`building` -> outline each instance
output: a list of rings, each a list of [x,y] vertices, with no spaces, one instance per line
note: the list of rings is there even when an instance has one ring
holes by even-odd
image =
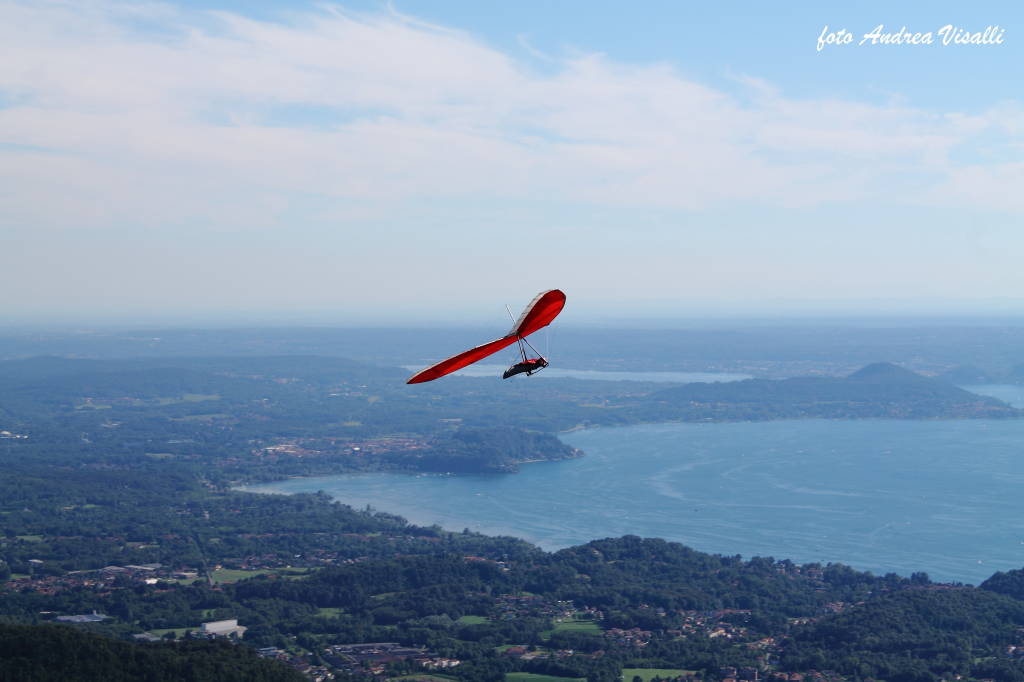
[[[203,623],[202,622],[198,636],[206,638],[219,637],[231,637],[242,638],[247,628],[243,626],[239,626],[237,619],[226,620]]]

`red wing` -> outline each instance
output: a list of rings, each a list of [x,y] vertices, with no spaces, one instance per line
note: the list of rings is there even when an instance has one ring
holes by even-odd
[[[493,341],[476,347],[435,364],[417,373],[406,382],[410,384],[421,383],[436,379],[467,366],[504,348],[516,342],[516,337],[514,333]]]
[[[562,310],[566,301],[566,295],[561,291],[556,289],[543,292],[537,295],[533,301],[526,307],[510,333],[511,336],[525,337],[548,325]]]

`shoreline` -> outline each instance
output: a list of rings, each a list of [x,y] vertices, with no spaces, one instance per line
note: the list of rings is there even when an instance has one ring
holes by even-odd
[[[984,533],[973,541],[956,531],[958,551],[943,559],[915,540],[903,557],[895,552],[892,535],[922,538],[937,530],[959,531],[928,519],[941,511],[930,505],[888,505],[877,515],[863,510],[879,495],[848,495],[859,490],[826,477],[814,454],[833,443],[853,443],[832,457],[841,464],[873,452],[878,455],[896,445],[897,452],[882,459],[903,470],[917,462],[921,448],[932,442],[959,441],[973,433],[1000,434],[991,455],[1005,460],[1005,442],[1019,432],[1018,420],[813,419],[707,425],[671,423],[623,426],[638,431],[612,436],[617,429],[566,438],[587,452],[587,457],[567,467],[524,467],[518,477],[394,471],[360,473],[405,473],[405,478],[374,477],[360,483],[348,473],[299,476],[233,486],[232,490],[266,495],[326,492],[332,499],[359,509],[368,504],[381,511],[402,516],[413,524],[520,538],[547,551],[584,544],[595,539],[633,534],[676,542],[706,553],[785,556],[798,563],[834,561],[879,574],[890,572],[906,575],[923,567],[937,580],[977,584],[996,571],[1019,568],[1017,540],[1011,546]],[[773,494],[752,491],[763,471],[778,472],[771,460],[778,455],[780,462],[796,457],[813,468],[812,474],[782,473]],[[725,446],[713,459],[733,460],[742,446],[745,467],[756,466],[743,478],[720,479],[719,472],[702,453]],[[811,504],[843,521],[829,533],[803,511]],[[813,547],[798,548],[783,527],[814,535]],[[613,477],[597,496],[586,493],[598,470]],[[730,494],[713,499],[698,492],[718,483],[730,486]],[[865,548],[856,539],[869,531],[877,547]],[[639,499],[662,511],[652,516],[636,506]],[[954,468],[960,448],[952,447],[946,475]],[[771,525],[761,519],[787,518]],[[786,451],[768,450],[783,445]],[[410,474],[425,481],[411,481]]]

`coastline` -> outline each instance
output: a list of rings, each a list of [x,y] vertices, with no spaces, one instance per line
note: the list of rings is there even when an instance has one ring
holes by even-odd
[[[398,471],[291,478],[236,487],[245,492],[279,494],[324,491],[334,499],[358,509],[366,505],[407,518],[414,524],[522,538],[548,551],[574,546],[599,538],[632,535],[663,538],[712,554],[787,557],[796,562],[839,562],[862,570],[905,575],[924,569],[939,580],[977,583],[998,570],[1018,569],[1024,561],[1017,530],[991,510],[1014,494],[1004,483],[994,490],[968,468],[977,458],[965,443],[982,443],[993,466],[1006,468],[1008,480],[1019,469],[1012,454],[1022,435],[1019,420],[818,420],[713,424],[654,424],[568,433],[567,444],[586,451],[586,457],[559,466],[525,467],[515,476],[474,475]],[[930,480],[893,489],[892,480],[905,480],[907,471],[920,471],[926,461]],[[956,518],[948,507],[952,489],[957,489]],[[945,549],[937,552],[935,538],[942,536]]]

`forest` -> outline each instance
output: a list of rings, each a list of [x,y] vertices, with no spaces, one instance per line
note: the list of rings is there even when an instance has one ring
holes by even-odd
[[[1023,679],[1024,572],[998,573],[978,587],[932,583],[926,574],[877,576],[837,564],[796,564],[784,559],[709,555],[667,541],[626,536],[547,553],[520,539],[414,525],[383,510],[350,508],[323,495],[253,495],[235,489],[240,484],[295,475],[374,470],[514,472],[521,461],[585,456],[556,439],[558,429],[672,418],[762,418],[830,416],[1019,416],[1013,408],[891,365],[872,365],[845,378],[765,379],[675,387],[644,382],[542,381],[497,390],[485,380],[455,377],[414,391],[403,388],[404,371],[335,358],[276,357],[99,359],[35,358],[0,362],[0,594],[0,679],[67,679],[72,660],[79,679],[134,679],[140,669],[161,667],[174,679],[384,679],[419,673],[469,681],[506,680],[523,673],[610,682],[633,670],[671,671],[671,677],[719,680],[757,670],[759,677],[799,674],[817,679],[870,680]],[[239,642],[197,640],[203,622],[234,619],[247,630]],[[345,648],[362,643],[384,643],[406,654],[360,655]],[[752,417],[749,405],[775,406]]]

